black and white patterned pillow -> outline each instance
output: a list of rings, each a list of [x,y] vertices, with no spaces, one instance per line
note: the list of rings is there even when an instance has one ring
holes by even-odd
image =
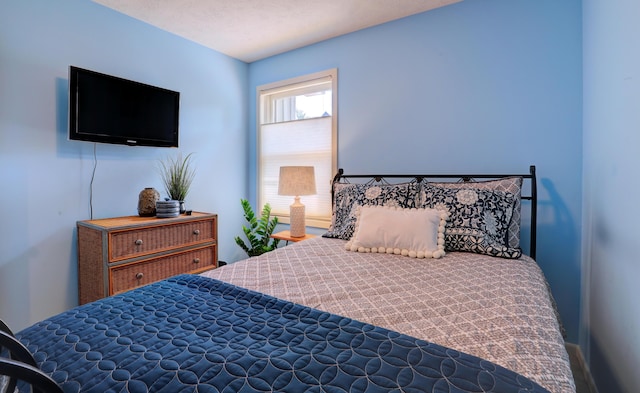
[[[514,210],[516,196],[510,193],[501,191],[473,188],[455,188],[441,187],[426,183],[423,187],[422,197],[424,198],[422,207],[427,207],[442,210],[447,210],[450,214],[445,233],[445,250],[450,251],[464,251],[506,258],[518,258],[523,254],[519,247],[511,247],[507,236]]]
[[[337,238],[345,240],[349,240],[353,235],[357,218],[357,206],[385,206],[405,208],[416,208],[420,188],[420,184],[416,182],[409,183],[391,184],[335,184],[333,205],[332,222],[328,230],[323,236],[331,238]]]
[[[519,176],[511,176],[498,179],[483,181],[457,182],[424,182],[436,186],[446,188],[457,189],[464,188],[490,190],[507,192],[513,194],[515,198],[513,213],[507,236],[509,246],[513,248],[520,248],[521,202],[521,198],[523,178]],[[424,195],[421,195],[421,201],[424,201]]]

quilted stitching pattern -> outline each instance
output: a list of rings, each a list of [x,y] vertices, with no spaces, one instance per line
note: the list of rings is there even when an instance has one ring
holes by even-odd
[[[526,256],[512,260],[465,252],[452,252],[437,260],[415,260],[398,255],[353,253],[344,249],[345,241],[319,237],[290,245],[269,253],[204,273],[209,276],[295,302],[362,321],[478,356],[520,373],[555,393],[576,393],[564,343],[543,274],[537,264]]]
[[[42,369],[47,372],[68,392],[260,392],[281,391],[292,392],[315,391],[340,392],[355,391],[378,392],[388,391],[497,392],[545,392],[542,388],[523,377],[487,361],[398,333],[198,276],[183,275],[67,311],[22,331],[17,335],[33,353]]]

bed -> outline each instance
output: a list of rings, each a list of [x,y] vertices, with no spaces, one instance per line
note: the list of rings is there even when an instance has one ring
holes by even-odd
[[[290,245],[195,276],[182,275],[78,307],[38,323],[15,334],[16,340],[32,357],[37,370],[66,392],[228,392],[299,391],[338,392],[356,391],[457,392],[575,392],[560,323],[544,276],[532,257],[522,254],[519,237],[528,230],[529,254],[535,256],[535,168],[525,175],[429,175],[345,176],[341,170],[332,183],[334,205],[331,227],[323,236]],[[520,227],[521,217],[526,217],[527,225]]]

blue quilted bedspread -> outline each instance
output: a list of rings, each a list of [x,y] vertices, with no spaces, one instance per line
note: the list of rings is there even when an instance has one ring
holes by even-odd
[[[526,378],[484,360],[388,330],[292,303],[201,276],[181,275],[122,294],[78,307],[34,325],[18,333],[18,337],[31,351],[42,370],[50,374],[66,392],[329,392],[542,392],[546,391]]]

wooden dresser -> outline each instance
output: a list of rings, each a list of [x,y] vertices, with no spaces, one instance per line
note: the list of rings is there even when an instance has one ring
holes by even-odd
[[[78,263],[79,303],[82,304],[148,284],[175,275],[185,273],[198,273],[217,267],[218,254],[217,241],[217,215],[199,212],[194,212],[189,216],[183,215],[173,218],[163,218],[131,216],[81,221],[77,221],[78,237]]]

